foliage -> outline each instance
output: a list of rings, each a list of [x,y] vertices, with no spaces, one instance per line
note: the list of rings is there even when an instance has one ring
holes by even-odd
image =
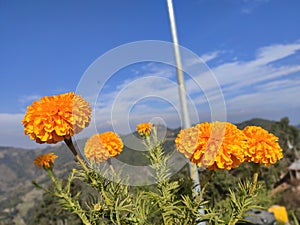
[[[300,147],[300,136],[299,131],[296,127],[289,125],[289,121],[288,117],[283,117],[279,122],[275,122],[272,126],[270,130],[274,134],[279,137],[279,143],[282,148],[286,150],[284,153],[285,155],[285,159],[288,160],[287,163],[291,163],[292,162],[296,159],[300,159],[300,155],[299,151]]]
[[[245,181],[245,177],[251,177],[252,173],[250,164],[244,164],[230,171],[218,171],[212,174],[211,179],[206,179],[210,176],[208,171],[200,171],[200,178],[202,186],[207,186],[203,194],[203,199],[207,200],[205,205],[207,212],[215,213],[213,218],[219,218],[219,222],[208,219],[208,224],[223,224],[229,220],[230,210],[221,211],[230,207],[230,189],[239,196],[236,186],[240,180]],[[295,217],[300,217],[300,212],[295,197],[289,190],[282,195],[278,195],[283,199],[278,199],[278,196],[271,198],[267,195],[274,185],[279,179],[281,174],[297,155],[295,153],[299,147],[297,139],[290,138],[289,141],[294,144],[295,149],[289,149],[286,142],[283,142],[285,136],[284,132],[278,132],[286,128],[286,132],[290,133],[289,137],[293,137],[292,126],[277,125],[281,123],[286,124],[286,119],[278,122],[271,122],[278,130],[272,131],[275,135],[279,137],[279,143],[283,146],[285,157],[278,163],[268,168],[264,167],[260,169],[259,183],[262,188],[258,190],[259,206],[267,207],[275,203],[283,204],[294,210]],[[156,185],[142,187],[128,187],[128,191],[135,200],[135,204],[139,206],[135,214],[148,224],[161,224],[162,218],[157,210],[157,205],[153,205],[154,209],[149,206],[149,197],[143,193],[151,192],[158,193]],[[66,218],[74,224],[78,217],[73,213],[57,210],[57,201],[53,198],[51,193],[47,193],[43,196],[47,203],[42,202],[43,206],[39,205],[35,208],[35,214],[38,215],[41,208],[44,212],[40,214],[40,221],[32,224],[43,224],[42,220],[47,224],[51,224],[50,220],[54,221],[59,218]],[[85,211],[89,211],[86,204],[98,207],[96,203],[99,197],[98,191],[94,188],[89,186],[90,184],[80,175],[79,171],[84,174],[85,172],[79,166],[77,177],[73,179],[72,185],[79,185],[81,190],[79,194],[79,204]],[[182,196],[188,195],[193,200],[192,189],[191,190],[192,183],[188,176],[187,166],[177,174],[169,178],[169,182],[177,181],[179,186],[176,195],[174,199],[182,201]],[[143,155],[144,152],[129,150],[125,147],[122,153],[118,156],[118,160],[133,162],[126,157],[128,157],[136,161],[136,165],[149,165],[150,160],[149,157]],[[68,153],[63,146],[57,146],[55,152],[60,156],[58,162],[54,167],[57,177],[65,177],[66,172],[63,166],[67,163],[71,166],[75,166],[70,161],[70,157],[65,157]],[[164,154],[174,147],[174,141],[167,138],[167,141],[161,143]],[[37,154],[35,150],[35,154],[24,154],[24,157],[20,157],[23,161],[28,155],[32,158]],[[19,170],[16,163],[10,163],[16,167],[15,171],[24,172],[26,170]],[[49,148],[41,151],[45,153],[54,150]],[[249,121],[249,125],[257,125],[254,121]],[[30,167],[32,176],[37,176]],[[288,214],[292,219],[292,213]],[[64,169],[63,174],[61,173],[61,169]],[[95,168],[88,168],[91,170],[97,169]],[[293,201],[295,204],[289,206]],[[29,164],[27,161],[22,164]],[[44,177],[42,183],[45,184]],[[143,214],[148,216],[143,218]],[[46,218],[51,219],[46,222]],[[98,175],[103,176],[102,172]],[[290,151],[291,155],[286,153]],[[206,180],[209,180],[206,185]],[[124,181],[120,183],[123,185]]]
[[[207,177],[207,182],[203,187],[203,192],[196,192],[192,190],[191,180],[184,177],[172,177],[170,170],[170,153],[164,151],[163,146],[164,141],[158,140],[155,128],[153,128],[153,135],[146,136],[141,140],[148,152],[146,156],[149,160],[154,173],[152,175],[155,180],[155,184],[149,187],[131,188],[121,176],[122,171],[116,173],[110,163],[100,167],[91,161],[87,166],[77,169],[73,169],[67,181],[61,181],[53,172],[51,167],[43,167],[48,173],[53,183],[52,188],[45,188],[35,183],[37,187],[45,190],[48,195],[55,196],[57,204],[66,210],[77,216],[83,224],[140,224],[196,224],[204,220],[209,224],[235,224],[240,221],[243,221],[243,216],[249,209],[258,208],[262,206],[258,198],[263,190],[259,183],[258,189],[256,181],[242,180],[238,179],[238,185],[227,183],[228,191],[214,196],[214,201],[203,201],[203,195],[207,187],[207,193],[213,193],[211,185],[218,187],[218,180],[224,179],[224,175],[231,176],[228,172],[217,174],[222,171],[211,172],[212,177],[217,182],[210,182],[210,176]],[[83,190],[89,190],[84,192],[79,189],[75,190],[71,185],[79,181],[84,186]],[[224,194],[228,197],[219,201]],[[215,204],[217,199],[220,204]],[[59,220],[58,216],[54,219]]]

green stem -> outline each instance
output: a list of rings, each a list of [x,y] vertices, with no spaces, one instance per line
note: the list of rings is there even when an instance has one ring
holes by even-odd
[[[258,172],[255,172],[253,175],[253,179],[251,188],[249,193],[250,193],[251,196],[254,192],[256,188],[258,177]]]
[[[144,145],[147,147],[145,148],[149,148],[147,149],[151,148],[151,143],[150,136],[146,136],[144,140],[143,139]]]
[[[82,222],[86,225],[91,225],[81,207],[77,201],[74,202],[70,195],[69,194],[64,192],[62,188],[61,184],[56,178],[53,173],[52,168],[48,168],[44,167],[44,168],[48,173],[48,174],[56,189],[55,194],[57,196],[60,198],[64,199],[71,208],[73,212],[74,212],[78,215]]]
[[[162,213],[163,223],[165,225],[170,225],[168,224],[167,224],[166,220],[164,216],[164,213]]]
[[[154,143],[158,143],[157,129],[156,126],[154,126],[152,127],[153,139]]]
[[[52,168],[48,168],[44,167],[44,168],[47,172],[51,180],[55,186],[56,189],[61,192],[62,191],[62,187],[60,183],[56,178],[53,173]]]
[[[257,184],[258,179],[259,165],[260,164],[254,164],[253,167],[254,171],[253,178],[249,193],[251,195],[255,192]]]
[[[63,194],[62,192],[62,196],[68,204],[70,206],[71,206],[73,212],[75,212],[79,217],[83,223],[83,224],[87,225],[91,225],[91,224],[83,211],[81,207],[77,201],[74,202],[72,198],[67,194]]]
[[[88,172],[89,171],[86,165],[82,159],[77,152],[74,146],[71,138],[67,139],[64,139],[65,142],[68,147],[76,158],[81,165],[82,167],[85,171],[86,172]]]
[[[202,186],[200,197],[202,200],[203,198],[203,196],[206,189],[208,185],[211,178],[215,171],[214,170],[210,170],[208,175],[205,180]]]
[[[158,201],[158,205],[161,211],[162,220],[164,225],[173,225],[173,221],[168,223],[166,215],[170,213],[168,208],[170,205],[172,201],[172,193],[169,192],[168,188],[170,188],[170,185],[168,175],[167,177],[168,170],[166,166],[166,162],[167,158],[163,152],[162,146],[161,145],[158,139],[156,127],[152,127],[152,144],[150,137],[146,138],[146,141],[148,149],[150,153],[150,160],[156,174],[155,176],[157,187],[160,191],[160,198]]]
[[[239,209],[238,214],[235,216],[231,216],[230,220],[228,224],[229,225],[235,225],[243,216],[245,209],[244,211],[245,206],[245,202],[242,202],[241,205],[241,209]]]
[[[229,221],[228,225],[235,225],[238,221],[238,219],[233,219],[233,218]]]
[[[229,225],[234,225],[243,217],[244,209],[244,202],[241,203],[242,209],[239,209],[238,214],[235,216],[231,216],[230,220],[228,224]]]
[[[253,164],[253,171],[254,171],[253,175],[253,179],[250,187],[249,194],[251,196],[253,195],[256,189],[257,185],[258,178],[258,174],[260,166],[259,164]],[[237,216],[233,216],[231,217],[229,222],[228,225],[234,225],[242,218],[244,211],[244,206],[245,202],[243,202],[241,203],[242,209],[239,210]]]
[[[106,193],[103,186],[101,184],[100,191],[101,189],[101,193],[107,206],[110,207],[111,207],[112,203],[111,205],[111,202]]]
[[[116,175],[116,173],[112,165],[110,157],[108,160],[107,158],[107,161],[111,170],[113,173],[113,175]]]

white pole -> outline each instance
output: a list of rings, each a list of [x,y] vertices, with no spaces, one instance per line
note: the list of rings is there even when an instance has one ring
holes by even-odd
[[[186,92],[184,80],[184,75],[182,70],[182,66],[179,47],[178,42],[176,26],[174,12],[172,1],[173,0],[167,0],[169,16],[171,28],[173,42],[174,46],[174,50],[176,63],[176,67],[178,83],[179,91],[179,95],[181,107],[181,111],[183,122],[183,128],[187,128],[191,127],[191,124],[188,109],[187,101],[186,96]],[[189,167],[190,175],[192,179],[195,186],[195,190],[198,194],[199,193],[201,192],[201,188],[199,178],[198,170],[196,165],[189,162]],[[203,222],[201,223],[198,224],[204,225],[205,223]]]

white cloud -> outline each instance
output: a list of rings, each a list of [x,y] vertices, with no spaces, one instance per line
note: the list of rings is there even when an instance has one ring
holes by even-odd
[[[18,100],[20,103],[25,104],[29,102],[31,102],[39,99],[41,96],[37,95],[25,95],[21,96]]]
[[[280,88],[276,87],[276,83],[274,83],[269,91],[266,91],[263,89],[254,93],[250,93],[234,97],[226,102],[229,108],[236,109],[240,109],[242,105],[244,109],[254,109],[258,111],[263,110],[267,110],[270,112],[278,110],[278,111],[282,111],[282,109],[286,110],[293,108],[300,108],[300,105],[296,98],[300,91],[300,85],[290,85],[286,88]],[[270,85],[266,83],[266,87],[270,87]]]
[[[106,93],[100,96],[101,101],[99,105],[97,105],[95,111],[96,123],[101,129],[101,126],[107,126],[106,121],[114,121],[115,129],[123,133],[133,132],[130,126],[133,120],[133,125],[137,123],[148,121],[155,117],[161,116],[165,120],[167,125],[172,125],[170,119],[173,113],[176,117],[180,116],[180,110],[178,94],[178,87],[176,82],[162,75],[164,70],[163,70],[158,73],[148,74],[137,79],[127,80],[121,88],[119,87],[114,92]],[[196,110],[192,110],[192,116],[196,117]],[[149,101],[155,105],[148,105]],[[179,120],[177,126],[181,125]],[[168,69],[166,69],[167,73]]]
[[[300,50],[300,43],[297,43],[293,44],[281,44],[273,45],[261,48],[260,50],[259,48],[256,58],[257,58],[254,62],[254,64],[258,64],[258,65],[270,63],[284,58],[294,54],[298,51]]]
[[[291,121],[298,124],[300,120],[299,116],[300,106],[299,101],[297,101],[297,96],[299,96],[300,90],[300,85],[293,85],[295,86],[288,85],[288,87],[283,88],[279,88],[275,85],[281,85],[279,81],[279,83],[275,83],[270,85],[266,83],[266,91],[262,89],[258,92],[237,96],[227,101],[228,113],[230,117],[234,118],[234,121],[241,121],[247,119],[245,118],[261,117],[269,119],[278,120],[283,117],[286,116],[290,117]],[[267,89],[272,85],[272,89]]]
[[[269,2],[271,0],[243,0],[243,4],[242,7],[241,12],[245,14],[251,14],[254,10],[260,6]]]
[[[297,80],[293,79],[286,79],[282,80],[277,80],[270,82],[262,84],[257,85],[257,89],[262,91],[262,92],[266,93],[274,91],[280,91],[284,90],[286,91],[290,91],[290,88],[299,87],[300,87],[300,79]]]
[[[0,133],[0,146],[11,146],[23,148],[38,148],[45,147],[45,145],[36,144],[34,141],[30,140],[29,136],[25,135],[24,132],[23,126],[21,122],[24,116],[24,114],[16,114],[0,113],[0,124],[1,128]]]
[[[300,103],[296,99],[300,92],[298,87],[300,76],[297,76],[297,79],[290,78],[300,72],[300,66],[297,64],[291,64],[281,65],[280,60],[289,57],[295,56],[299,53],[300,47],[299,43],[282,45],[274,45],[262,48],[258,50],[256,56],[253,60],[245,61],[241,61],[225,63],[216,67],[211,69],[213,73],[216,77],[225,96],[228,114],[230,120],[235,120],[230,115],[232,111],[239,111],[244,119],[246,116],[251,117],[262,116],[267,117],[275,115],[288,116],[289,112],[288,107],[300,108]],[[206,84],[207,92],[213,92],[217,87],[206,81],[209,72],[200,74],[195,78],[198,82]],[[199,103],[205,103],[205,99],[199,97]],[[244,109],[247,109],[251,114],[246,115]],[[298,115],[294,120],[300,122],[300,118]],[[283,105],[286,107],[277,107]],[[251,89],[252,93],[248,93]]]
[[[211,113],[208,100],[216,104],[215,109],[222,106],[222,102],[213,102],[221,99],[219,95],[223,93],[225,97],[225,102],[229,121],[237,122],[255,117],[261,117],[273,119],[279,119],[284,116],[289,116],[292,122],[300,123],[300,104],[298,100],[300,91],[300,65],[283,63],[282,59],[299,55],[300,44],[297,42],[289,44],[273,45],[258,49],[253,59],[244,61],[227,62],[209,69],[201,64],[196,75],[186,80],[186,87],[192,99],[189,104],[193,123],[210,119]],[[167,126],[174,127],[180,125],[180,108],[178,96],[178,89],[174,68],[162,65],[149,64],[139,71],[136,67],[134,71],[142,76],[133,76],[120,82],[118,86],[110,85],[109,91],[100,92],[99,101],[94,107],[95,116],[89,128],[83,131],[79,136],[85,137],[97,132],[114,128],[116,132],[127,133],[132,132],[137,123],[148,121],[160,117]],[[0,145],[12,145],[20,147],[44,147],[36,144],[24,135],[21,122],[23,114],[2,114],[0,116],[1,131],[0,136]],[[209,60],[221,58],[224,52],[217,51],[202,55],[204,59]],[[28,96],[23,98],[23,102],[37,99],[40,96]],[[197,64],[190,63],[190,67],[194,68],[193,72],[197,72]],[[193,104],[199,107],[196,112]]]
[[[290,80],[290,74],[300,72],[300,65],[277,65],[277,61],[297,53],[300,48],[300,45],[292,43],[285,45],[274,45],[261,48],[257,50],[257,53],[252,60],[244,61],[228,62],[210,69],[209,71],[200,61],[200,73],[190,79],[186,79],[186,87],[192,99],[189,105],[192,112],[192,122],[196,122],[210,119],[211,114],[209,104],[213,102],[215,112],[218,107],[222,107],[219,88],[225,96],[225,102],[230,121],[235,121],[240,118],[245,119],[259,116],[272,117],[272,110],[267,108],[276,107],[275,104],[292,105],[291,101],[294,101],[293,105],[294,109],[298,103],[294,100],[298,90],[295,81]],[[110,129],[113,125],[117,132],[126,133],[131,132],[136,123],[147,121],[154,117],[159,116],[165,120],[167,125],[175,127],[177,123],[180,124],[180,109],[178,95],[178,88],[175,77],[174,71],[167,67],[151,63],[143,67],[140,71],[136,71],[140,76],[131,77],[127,79],[110,92],[101,93],[99,97],[100,102],[95,109],[95,126],[100,130]],[[221,51],[216,51],[206,54],[201,56],[207,60],[217,59],[221,57]],[[157,102],[153,104],[147,103],[147,99],[157,100],[171,103],[168,107],[159,105]],[[198,61],[189,60],[185,61],[185,65],[197,68]],[[279,108],[276,112],[277,115],[288,113],[286,108]],[[198,105],[198,112],[194,110],[193,104]],[[252,93],[246,92],[250,88],[254,89]],[[276,97],[282,93],[281,97]],[[215,76],[216,80],[211,77]],[[271,106],[267,106],[270,102]]]
[[[202,62],[205,63],[206,63],[219,57],[220,57],[221,54],[225,52],[221,51],[214,51],[212,52],[206,53],[200,56],[199,58],[204,61]],[[199,64],[199,60],[198,58],[195,58],[191,59],[183,59],[183,64],[188,67],[191,66]]]
[[[211,52],[206,54],[201,55],[200,57],[204,62],[208,62],[218,57],[219,57],[222,52],[220,51],[213,51],[215,52]]]
[[[258,53],[254,59],[249,61],[242,61],[230,62],[211,68],[211,71],[205,71],[201,73],[197,76],[193,77],[199,84],[203,84],[206,90],[218,88],[215,84],[210,81],[212,75],[214,75],[221,86],[224,92],[228,91],[232,92],[244,88],[248,86],[252,86],[265,81],[276,79],[287,77],[289,75],[300,71],[300,67],[298,64],[294,65],[284,65],[278,66],[276,63],[277,61],[286,57],[291,56],[296,53],[300,50],[300,44],[288,44],[286,45],[275,45],[262,48],[258,50]],[[192,87],[191,91],[196,88],[198,87]],[[190,81],[187,81],[188,84]]]
[[[33,95],[24,95],[19,97],[18,100],[18,101],[20,105],[20,109],[23,113],[24,112],[26,111],[26,107],[32,103],[32,102],[37,100],[41,98],[41,96],[36,94],[31,94]]]

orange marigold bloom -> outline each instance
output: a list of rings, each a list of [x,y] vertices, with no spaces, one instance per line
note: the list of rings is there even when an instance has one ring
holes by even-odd
[[[138,133],[142,136],[149,136],[151,133],[151,131],[153,124],[149,122],[148,123],[144,123],[137,125],[136,129]]]
[[[116,133],[112,132],[105,132],[101,134],[96,134],[89,138],[85,145],[84,151],[86,158],[97,163],[102,162],[121,153],[121,152],[123,148],[123,143],[121,139]]]
[[[273,212],[274,215],[276,220],[282,222],[286,224],[287,222],[288,224],[288,215],[285,207],[284,206],[274,205],[272,206],[268,209],[269,212]]]
[[[49,154],[44,154],[36,157],[34,160],[34,165],[36,165],[39,169],[43,166],[46,169],[51,168],[53,165],[56,158],[58,158],[58,156],[57,156],[53,153],[47,153]]]
[[[24,125],[24,130],[25,134],[30,136],[30,139],[34,140],[38,143],[56,143],[65,139],[69,138],[75,134],[78,133],[87,126],[88,126],[90,121],[91,115],[91,109],[89,103],[79,95],[74,94],[74,91],[69,93],[61,94],[54,96],[46,96],[42,98],[38,101],[33,102],[33,104],[27,107],[27,111],[21,123]]]
[[[206,122],[197,125],[193,127],[181,130],[176,139],[175,142],[177,150],[185,155],[191,162],[196,163],[198,167],[205,167],[211,170],[222,169],[230,170],[230,169],[238,167],[244,160],[244,150],[247,145],[245,136],[242,131],[232,124],[227,122],[214,122],[210,123]]]
[[[260,127],[256,126],[247,126],[243,131],[244,133],[247,137],[248,147],[245,152],[246,156],[246,161],[251,162],[262,164],[266,166],[276,163],[276,161],[282,158],[283,158],[282,150],[278,143],[278,137],[270,133],[264,129]]]

